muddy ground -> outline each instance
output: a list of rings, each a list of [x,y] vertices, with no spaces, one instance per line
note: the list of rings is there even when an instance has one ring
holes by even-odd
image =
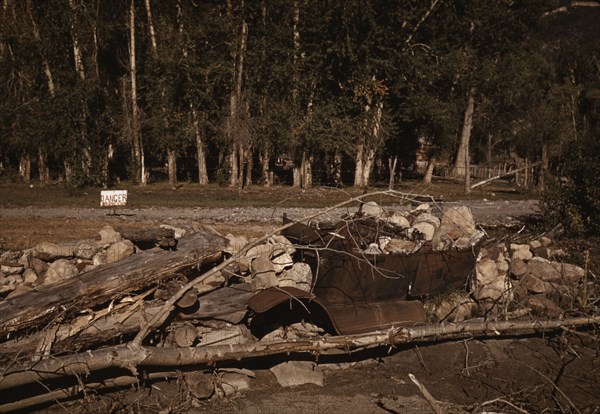
[[[567,413],[600,413],[600,356],[597,331],[576,332],[565,330],[560,332],[539,336],[413,344],[394,349],[379,349],[348,356],[306,356],[294,355],[266,358],[232,366],[249,368],[256,374],[248,391],[229,397],[202,402],[193,399],[179,380],[158,382],[100,395],[88,394],[85,398],[48,407],[50,412],[99,413],[109,412],[168,413],[423,413],[434,412],[407,374],[412,373],[422,382],[436,400],[440,401],[444,412]],[[225,233],[257,235],[276,227],[284,210],[261,208],[254,209],[154,208],[135,210],[117,210],[118,216],[109,216],[107,210],[78,208],[20,209],[0,208],[0,250],[14,248],[25,243],[45,241],[59,242],[73,239],[74,235],[92,237],[105,224],[123,224],[134,227],[165,223],[174,225],[193,222],[211,225]],[[509,225],[505,234],[513,236],[529,226],[525,218],[536,213],[535,201],[470,201],[470,205],[477,221],[491,227]],[[302,358],[320,362],[345,362],[345,369],[325,370],[325,386],[307,385],[283,389],[267,369],[287,358]],[[299,218],[311,213],[312,209],[285,209],[289,217]],[[332,215],[339,217],[340,210]]]

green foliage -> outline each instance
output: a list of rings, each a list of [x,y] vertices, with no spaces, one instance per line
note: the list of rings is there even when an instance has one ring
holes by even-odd
[[[562,223],[569,232],[577,235],[582,234],[600,235],[600,180],[600,164],[597,157],[600,152],[600,144],[595,140],[591,140],[583,145],[572,145],[567,157],[563,161],[564,169],[560,178],[555,180],[552,185],[542,198],[541,202],[543,217],[551,224]]]
[[[590,9],[545,15],[556,5],[556,0],[505,1],[485,0],[381,2],[362,0],[303,2],[280,0],[249,2],[165,2],[150,0],[158,50],[151,43],[146,3],[135,1],[136,60],[142,135],[146,161],[164,166],[167,151],[175,149],[181,157],[194,153],[196,125],[203,139],[213,178],[223,168],[233,140],[243,140],[255,159],[267,152],[270,156],[306,154],[319,163],[341,153],[350,162],[359,144],[369,145],[380,154],[410,158],[419,137],[428,138],[442,154],[450,153],[457,143],[469,89],[477,90],[472,148],[480,148],[480,159],[491,135],[497,155],[514,150],[533,161],[538,160],[544,143],[554,164],[564,159],[564,149],[598,120],[592,97],[597,89],[597,11]],[[127,119],[130,111],[128,2],[117,0],[76,0],[72,3],[54,0],[45,2],[8,1],[0,15],[0,157],[14,167],[22,153],[30,153],[34,164],[38,148],[45,145],[54,177],[64,174],[64,165],[72,165],[74,186],[99,185],[105,180],[102,161],[113,147],[117,152],[109,167],[123,179],[128,165],[132,165]],[[234,121],[229,117],[242,24],[249,28],[241,82],[240,113]],[[383,104],[383,140],[370,139],[376,105]],[[73,44],[76,38],[82,52],[85,80],[75,70]],[[294,6],[299,8],[298,30],[300,50],[294,50]],[[47,76],[48,67],[54,80],[55,93],[51,93]],[[190,114],[192,106],[197,114],[195,125]],[[194,163],[187,161],[180,166],[190,169]],[[85,151],[94,155],[86,162]]]

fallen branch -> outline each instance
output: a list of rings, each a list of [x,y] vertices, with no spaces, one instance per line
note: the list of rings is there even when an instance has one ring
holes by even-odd
[[[191,365],[208,365],[223,361],[232,361],[281,354],[307,352],[317,354],[332,350],[351,352],[381,346],[399,345],[416,341],[433,341],[474,337],[485,337],[498,338],[504,335],[522,335],[559,329],[564,326],[571,327],[586,326],[600,323],[600,316],[557,320],[484,322],[466,322],[458,324],[438,325],[430,325],[408,328],[393,328],[387,331],[381,331],[363,334],[340,336],[330,336],[290,341],[260,341],[248,343],[187,348],[170,348],[117,346],[79,354],[39,361],[7,368],[0,377],[0,391],[40,381],[70,377],[109,368],[124,368],[136,374],[138,367],[171,367]]]
[[[502,178],[512,175],[513,175],[518,172],[541,164],[541,162],[542,161],[531,164],[529,164],[524,167],[509,171],[509,172],[492,177],[474,184],[469,189],[473,189],[477,187],[482,186],[488,183],[496,180]]]
[[[407,374],[411,380],[417,387],[423,396],[436,414],[442,414],[443,412],[439,404],[433,397],[424,385],[411,373]]]
[[[0,413],[26,409],[37,405],[65,400],[80,397],[86,392],[95,391],[105,391],[111,389],[120,388],[133,385],[140,384],[140,378],[129,376],[119,376],[121,377],[111,378],[98,382],[81,385],[81,384],[53,391],[10,403],[0,405]],[[168,378],[174,378],[178,376],[178,372],[155,372],[145,375],[144,381]]]

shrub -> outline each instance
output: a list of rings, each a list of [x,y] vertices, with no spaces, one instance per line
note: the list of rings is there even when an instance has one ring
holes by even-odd
[[[562,164],[562,175],[551,182],[547,192],[543,196],[541,200],[541,208],[544,219],[551,224],[562,223],[568,232],[575,235],[600,235],[600,163],[598,159],[600,144],[591,142],[586,145],[581,145],[571,149]]]

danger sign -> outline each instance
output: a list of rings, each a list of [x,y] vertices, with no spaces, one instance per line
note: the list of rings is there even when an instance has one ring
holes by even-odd
[[[126,205],[127,201],[127,190],[112,190],[108,191],[101,191],[101,195],[100,206],[103,207],[107,207],[122,206]]]

